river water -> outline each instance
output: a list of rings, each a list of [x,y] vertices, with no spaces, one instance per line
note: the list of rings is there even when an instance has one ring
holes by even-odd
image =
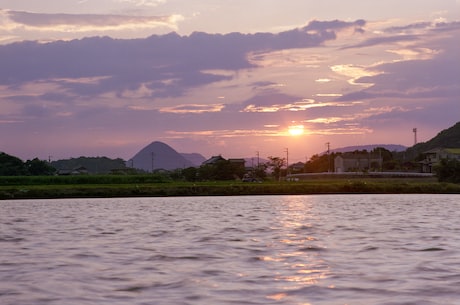
[[[7,305],[163,304],[441,304],[460,304],[460,195],[320,195],[316,196],[255,196],[38,200],[16,201],[0,201],[0,304]]]

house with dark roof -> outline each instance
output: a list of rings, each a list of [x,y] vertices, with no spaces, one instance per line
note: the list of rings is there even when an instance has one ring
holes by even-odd
[[[57,170],[56,174],[59,175],[84,175],[89,173],[87,169],[83,166],[81,166],[71,169],[61,169]]]
[[[305,163],[299,161],[293,164],[289,165],[289,172],[292,173],[302,173],[304,171]]]
[[[203,162],[202,165],[213,165],[220,161],[226,161],[226,159],[225,159],[220,155],[216,156],[213,156],[209,159]]]
[[[204,172],[202,177],[206,177],[204,179],[226,180],[237,179],[241,179],[244,175],[246,171],[245,166],[245,159],[242,158],[238,159],[226,159],[219,155],[217,156],[213,156],[209,159],[203,162],[201,168],[209,169]]]
[[[241,166],[243,169],[245,166],[245,159],[241,158],[231,158],[227,160],[220,155],[216,156],[213,156],[209,159],[203,162],[202,165],[212,165],[217,163],[221,161],[227,161],[232,164],[237,166]]]

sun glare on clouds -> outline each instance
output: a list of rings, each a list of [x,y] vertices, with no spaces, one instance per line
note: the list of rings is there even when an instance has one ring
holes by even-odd
[[[299,136],[304,134],[304,126],[302,125],[291,125],[290,127],[289,125],[288,131],[291,136]]]

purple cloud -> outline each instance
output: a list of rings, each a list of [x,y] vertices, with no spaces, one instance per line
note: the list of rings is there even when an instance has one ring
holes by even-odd
[[[249,34],[232,33],[224,35],[195,32],[189,36],[180,36],[174,33],[160,36],[156,35],[144,39],[118,40],[105,37],[97,37],[65,42],[61,41],[43,44],[36,42],[23,42],[0,46],[0,84],[11,85],[18,85],[28,82],[49,79],[103,77],[100,81],[91,84],[74,82],[70,83],[60,82],[63,87],[79,95],[90,95],[113,91],[134,90],[142,84],[155,91],[151,97],[178,96],[190,88],[228,79],[228,76],[216,75],[202,71],[211,70],[237,70],[254,67],[247,59],[248,53],[253,52],[318,46],[326,41],[335,39],[334,29],[359,26],[362,22],[335,22],[329,23],[313,22],[301,29],[297,29],[276,34],[265,33]],[[318,31],[310,34],[311,28]]]
[[[392,44],[400,42],[411,42],[416,41],[420,38],[416,35],[400,35],[396,36],[392,36],[376,37],[368,39],[360,43],[348,46],[342,48],[343,50],[350,49],[354,49],[374,46],[384,44]]]
[[[421,23],[358,35],[352,33],[364,31],[365,21],[347,22],[336,21],[312,21],[307,26],[280,33],[231,34],[210,34],[199,32],[184,36],[173,33],[140,39],[117,39],[98,37],[46,43],[24,42],[0,46],[1,136],[3,145],[39,148],[44,153],[63,147],[74,154],[83,154],[90,149],[100,154],[129,156],[135,153],[135,145],[143,146],[151,140],[158,140],[205,154],[228,152],[238,156],[245,147],[252,151],[293,144],[287,134],[287,128],[292,125],[302,125],[308,138],[297,142],[296,146],[320,147],[327,141],[337,143],[355,141],[357,135],[368,142],[367,133],[384,131],[385,122],[393,122],[386,130],[418,120],[433,126],[458,120],[459,64],[458,25]],[[352,46],[341,47],[351,41],[359,41]],[[20,144],[14,142],[19,138],[25,138]],[[201,143],[189,149],[191,143]]]
[[[360,19],[353,22],[352,23],[338,20],[328,21],[311,21],[305,28],[305,29],[310,30],[326,31],[333,30],[339,30],[345,28],[347,28],[351,26],[358,30],[358,29],[362,29],[366,24],[365,20]]]
[[[385,32],[392,33],[398,33],[415,30],[424,29],[428,28],[432,26],[432,23],[430,22],[418,22],[420,23],[416,23],[403,26],[391,27],[385,29]]]
[[[114,15],[81,14],[80,15],[74,14],[53,14],[33,13],[21,11],[7,11],[7,15],[14,21],[24,25],[38,27],[44,27],[64,25],[67,26],[71,25],[100,27],[111,26],[118,26],[121,24],[134,23],[138,24],[152,22],[168,22],[169,17],[152,17],[136,16]]]
[[[460,54],[460,46],[455,39],[446,39],[443,37],[433,37],[429,34],[428,39],[432,40],[430,43],[430,49],[427,49],[426,42],[421,36],[415,39],[410,36],[403,35],[402,37],[396,36],[391,41],[413,41],[414,43],[404,47],[415,54],[425,52],[421,59],[415,59],[383,63],[368,68],[374,75],[357,78],[354,82],[364,84],[372,84],[369,88],[344,95],[337,100],[364,100],[384,97],[389,98],[405,98],[424,99],[450,97],[460,96],[459,78],[460,64],[458,54]],[[365,47],[381,43],[387,42],[390,37],[363,42],[359,47]],[[404,27],[402,29],[425,26],[425,23],[421,23]],[[440,27],[454,29],[458,27],[454,24],[452,25],[443,25]],[[460,37],[460,32],[458,32],[459,27],[453,37]]]

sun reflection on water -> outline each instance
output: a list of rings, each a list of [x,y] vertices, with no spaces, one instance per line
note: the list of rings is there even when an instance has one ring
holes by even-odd
[[[322,256],[326,249],[323,241],[318,239],[319,234],[317,225],[321,220],[318,215],[312,212],[313,207],[312,203],[305,200],[305,197],[299,197],[293,196],[287,198],[280,210],[280,215],[278,219],[280,231],[279,237],[274,245],[276,251],[274,255],[261,257],[261,260],[268,263],[275,264],[274,268],[276,271],[274,279],[281,284],[281,291],[273,294],[267,295],[267,299],[278,300],[288,298],[290,291],[292,291],[311,286],[322,286],[327,287],[325,281],[330,275],[331,271],[329,265]]]

